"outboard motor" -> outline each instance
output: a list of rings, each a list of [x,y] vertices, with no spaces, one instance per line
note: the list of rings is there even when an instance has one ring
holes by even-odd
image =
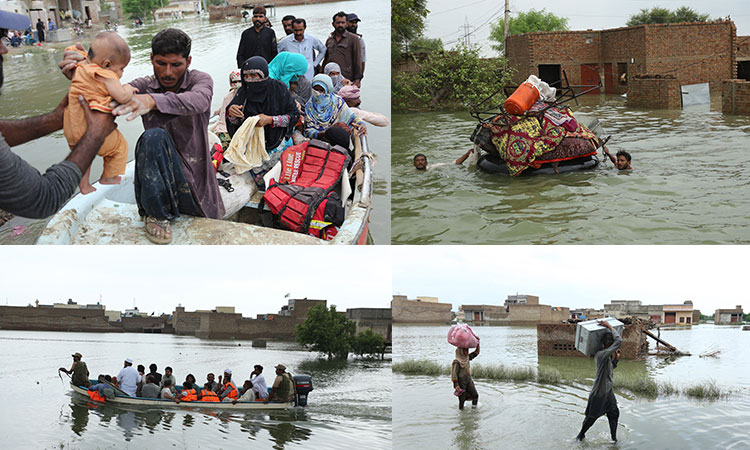
[[[295,393],[294,400],[295,406],[301,406],[303,407],[307,405],[307,398],[309,393],[313,390],[312,377],[308,375],[295,375],[293,377],[295,384]]]

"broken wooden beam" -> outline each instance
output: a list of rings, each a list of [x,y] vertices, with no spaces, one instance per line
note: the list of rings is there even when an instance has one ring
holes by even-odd
[[[673,352],[677,352],[677,349],[673,346],[655,335],[649,331],[644,329],[643,332],[644,333],[655,340],[659,343],[666,347],[671,351]]]

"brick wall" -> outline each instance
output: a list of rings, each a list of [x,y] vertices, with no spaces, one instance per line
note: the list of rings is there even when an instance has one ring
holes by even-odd
[[[742,80],[725,80],[722,85],[722,112],[725,114],[750,114],[750,81]]]
[[[750,36],[737,36],[736,45],[737,52],[736,55],[737,60],[750,60]]]
[[[0,329],[17,330],[52,331],[99,332],[119,332],[123,330],[110,325],[103,309],[95,310],[84,309],[52,308],[19,307],[11,306],[0,306]]]
[[[346,310],[346,316],[349,320],[353,320],[356,325],[356,333],[369,329],[383,336],[387,341],[391,341],[392,331],[392,314],[390,308],[356,308]]]
[[[681,89],[679,80],[672,78],[631,78],[629,82],[627,96],[627,102],[628,106],[632,106],[645,107],[659,109],[678,109],[682,107],[681,98]]]
[[[509,317],[510,325],[534,325],[542,323],[556,323],[565,321],[569,318],[570,314],[569,308],[559,308],[553,311],[550,305],[527,305],[519,304],[519,305],[509,305],[510,314]]]
[[[539,355],[556,356],[585,356],[584,354],[575,349],[576,324],[539,324],[537,327],[537,349]],[[623,342],[620,348],[622,359],[644,359],[648,353],[648,344],[646,336],[641,330],[640,325],[626,325],[622,336]]]
[[[625,85],[616,81],[620,71],[617,63],[627,63],[628,79],[645,74],[672,74],[683,84],[710,82],[712,90],[717,90],[720,81],[736,77],[736,56],[738,51],[750,59],[750,44],[745,37],[737,38],[734,23],[730,21],[722,22],[673,24],[665,25],[644,25],[597,31],[541,32],[509,37],[508,56],[511,67],[517,68],[512,81],[519,84],[531,74],[539,75],[538,64],[559,64],[566,72],[571,85],[581,85],[581,65],[597,65],[603,86],[607,75],[605,71],[606,64],[611,64],[615,93],[625,92]]]
[[[113,326],[120,328],[124,331],[129,332],[144,332],[144,329],[161,328],[164,334],[174,333],[174,329],[168,321],[169,320],[167,316],[153,317],[144,317],[138,316],[136,317],[122,317],[119,322],[112,323]]]
[[[442,303],[421,302],[410,300],[395,297],[391,303],[393,318],[393,322],[410,323],[446,323],[451,321],[452,316],[451,314],[452,304]]]

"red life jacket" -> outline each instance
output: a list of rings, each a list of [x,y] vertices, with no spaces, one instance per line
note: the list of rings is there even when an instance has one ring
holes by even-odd
[[[195,389],[184,389],[183,388],[182,393],[187,395],[180,397],[180,400],[186,402],[197,401],[197,393]]]
[[[279,182],[271,179],[263,198],[263,203],[267,204],[279,224],[287,229],[325,239],[330,239],[336,234],[337,228],[344,222],[344,210],[339,197],[333,190],[340,184],[344,167],[348,166],[350,159],[346,150],[338,146],[331,146],[325,142],[314,139],[307,142],[290,147],[284,150],[281,157],[282,171]]]
[[[106,402],[106,398],[97,391],[86,390],[89,396],[92,400],[103,402]]]
[[[207,402],[219,402],[220,400],[218,396],[215,392],[206,389],[202,389],[200,393],[201,397],[202,398],[198,401]]]

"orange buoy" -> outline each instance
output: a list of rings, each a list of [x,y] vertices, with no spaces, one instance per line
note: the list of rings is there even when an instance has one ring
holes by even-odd
[[[532,83],[524,82],[519,86],[511,96],[506,99],[504,105],[507,112],[514,115],[522,115],[536,102],[540,95],[539,91]]]

